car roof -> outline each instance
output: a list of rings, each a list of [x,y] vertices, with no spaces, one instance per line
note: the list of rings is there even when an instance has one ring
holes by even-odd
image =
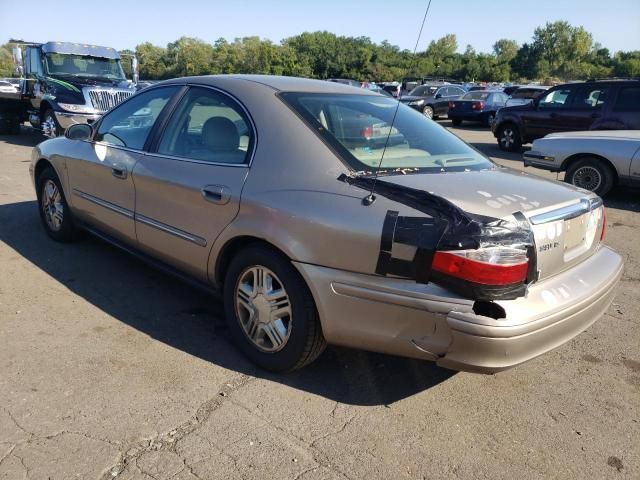
[[[164,81],[157,85],[173,83],[171,84],[177,84],[196,83],[214,86],[218,86],[220,80],[236,79],[235,80],[247,82],[247,87],[254,83],[254,86],[260,85],[269,87],[277,91],[290,91],[312,93],[333,93],[371,95],[380,95],[370,90],[335,82],[294,77],[263,75],[253,75],[231,74],[229,75],[218,75],[187,77],[183,77]]]

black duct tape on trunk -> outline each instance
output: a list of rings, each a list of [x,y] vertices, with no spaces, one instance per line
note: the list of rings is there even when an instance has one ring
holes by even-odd
[[[526,285],[537,279],[537,261],[533,233],[529,222],[521,212],[515,212],[511,221],[466,212],[445,198],[425,191],[363,176],[348,176],[343,174],[337,179],[371,192],[375,181],[375,194],[425,213],[429,217],[403,217],[396,211],[388,210],[383,225],[378,259],[375,272],[381,275],[391,275],[414,280],[420,284],[432,281],[466,297],[478,300],[514,299],[526,295]],[[479,285],[452,278],[431,270],[434,253],[438,250],[452,250],[475,249],[492,246],[518,246],[526,249],[529,260],[529,268],[526,283],[502,286]],[[392,252],[394,243],[417,247],[413,260],[395,259]]]

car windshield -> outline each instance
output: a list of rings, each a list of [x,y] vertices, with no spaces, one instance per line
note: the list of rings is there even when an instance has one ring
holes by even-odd
[[[45,61],[49,74],[58,75],[72,75],[124,80],[125,76],[119,59],[112,59],[90,56],[50,53],[45,55]]]
[[[461,97],[461,100],[485,100],[489,97],[489,93],[488,92],[480,91],[473,91],[475,92],[471,92],[467,93]]]
[[[434,95],[436,91],[439,88],[436,86],[418,86],[409,92],[409,95],[414,96],[425,96]]]
[[[319,94],[286,92],[280,94],[281,98],[303,117],[310,127],[324,139],[354,171],[374,172],[380,164],[382,174],[421,172],[432,173],[490,169],[495,167],[492,162],[451,133],[415,110],[390,98],[370,95]]]

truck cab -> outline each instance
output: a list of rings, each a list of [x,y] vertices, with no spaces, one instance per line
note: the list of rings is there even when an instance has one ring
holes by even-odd
[[[31,43],[24,44],[25,50],[13,56],[24,63],[17,66],[24,76],[21,86],[21,98],[28,102],[28,120],[36,128],[42,128],[44,134],[53,137],[63,134],[65,129],[74,124],[81,123],[91,123],[107,111],[132,95],[136,92],[137,64],[134,57],[132,63],[134,78],[132,82],[125,77],[120,55],[114,48],[66,42],[48,42],[43,44]]]

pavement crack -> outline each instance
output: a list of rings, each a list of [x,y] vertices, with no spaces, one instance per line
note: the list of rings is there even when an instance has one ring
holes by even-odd
[[[230,394],[242,388],[256,378],[242,374],[229,381],[224,383],[224,387],[213,397],[201,404],[191,418],[180,425],[170,429],[166,432],[160,433],[131,445],[125,449],[120,449],[120,458],[116,464],[107,469],[100,480],[112,480],[124,472],[128,465],[133,465],[144,473],[152,477],[149,473],[141,470],[137,463],[138,459],[146,452],[157,450],[176,453],[176,446],[182,439],[195,432],[207,421],[214,411],[221,407],[229,398]]]
[[[22,426],[20,422],[18,422],[10,410],[3,406],[0,406],[0,408],[7,413],[7,414],[11,420],[16,426],[16,427],[24,433],[32,437],[36,435],[34,433],[29,431]]]

